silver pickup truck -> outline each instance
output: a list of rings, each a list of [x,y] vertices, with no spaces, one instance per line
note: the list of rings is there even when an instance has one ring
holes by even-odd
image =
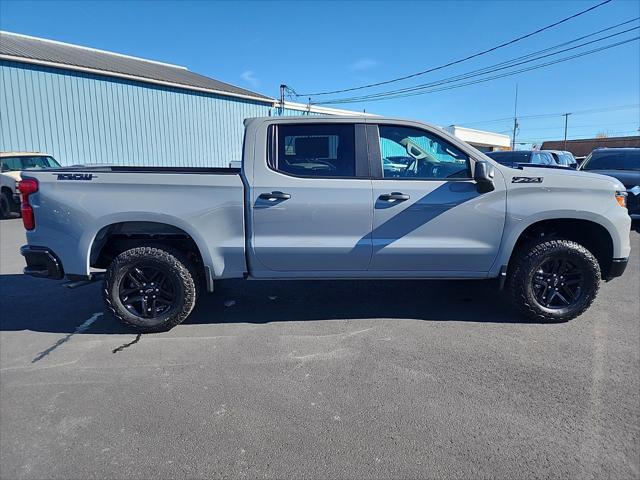
[[[104,301],[116,318],[144,332],[164,330],[181,323],[190,313],[200,292],[213,291],[216,280],[230,278],[279,279],[497,279],[499,287],[507,286],[514,304],[524,315],[539,321],[566,321],[583,313],[595,299],[601,279],[609,280],[624,273],[630,251],[630,219],[625,207],[626,193],[622,184],[611,177],[539,165],[513,168],[501,165],[437,127],[409,121],[382,118],[290,117],[247,119],[241,168],[78,167],[26,172],[21,183],[23,217],[29,243],[20,249],[26,260],[25,274],[78,283],[104,277]]]

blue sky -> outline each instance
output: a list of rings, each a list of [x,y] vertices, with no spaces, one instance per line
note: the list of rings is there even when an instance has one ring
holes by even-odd
[[[68,1],[0,1],[0,29],[63,41],[183,65],[198,73],[276,97],[280,83],[286,83],[300,93],[344,88],[405,75],[475,53],[564,18],[599,2],[593,1],[482,2],[478,1],[370,2],[278,2]],[[507,133],[513,121],[486,122],[513,116],[515,84],[519,84],[519,115],[576,112],[569,121],[569,138],[588,136],[604,131],[611,135],[639,133],[640,111],[637,107],[592,113],[580,111],[640,104],[640,42],[633,43],[542,69],[462,88],[401,99],[355,104],[340,107],[414,119],[442,125],[456,124]],[[616,0],[594,11],[541,34],[479,58],[408,81],[392,84],[386,88],[401,88],[470,71],[564,42],[640,15],[640,1]],[[562,138],[565,119],[559,115],[541,118],[521,118],[518,138],[524,141]],[[604,44],[637,35],[637,31],[603,42]]]

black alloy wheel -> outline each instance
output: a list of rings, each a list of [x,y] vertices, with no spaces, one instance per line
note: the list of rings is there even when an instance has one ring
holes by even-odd
[[[151,265],[140,264],[131,267],[125,274],[119,286],[119,296],[120,300],[127,310],[134,315],[146,319],[157,318],[169,311],[174,305],[176,297],[176,288],[171,278],[164,269]]]
[[[532,282],[535,297],[539,304],[544,307],[550,309],[570,308],[579,302],[580,298],[584,291],[584,270],[566,258],[558,257],[560,258],[551,258],[544,261],[535,273]]]
[[[125,251],[116,256],[107,269],[103,287],[103,297],[106,306],[116,319],[142,333],[165,331],[183,322],[193,310],[196,299],[196,280],[198,276],[196,268],[183,253],[165,245],[136,247]]]
[[[509,264],[507,279],[507,286],[513,306],[531,320],[539,322],[561,322],[573,319],[585,312],[593,302],[598,292],[601,276],[600,266],[594,255],[582,245],[567,239],[543,237],[529,241],[518,248]]]

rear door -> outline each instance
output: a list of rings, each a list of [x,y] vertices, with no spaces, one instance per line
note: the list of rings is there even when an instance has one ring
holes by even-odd
[[[269,126],[267,133],[267,167],[260,163],[260,156],[256,154],[254,180],[250,190],[253,233],[250,248],[253,254],[251,265],[253,276],[273,276],[275,272],[288,272],[286,276],[306,276],[310,272],[320,272],[312,276],[322,276],[322,272],[359,272],[367,269],[372,255],[371,230],[373,220],[372,191],[366,147],[365,125],[349,123],[303,123],[292,124],[279,123]]]
[[[496,172],[495,191],[480,194],[471,174],[471,156],[434,132],[413,126],[395,125],[368,125],[367,133],[375,139],[370,150],[371,169],[373,174],[374,223],[372,235],[373,253],[370,270],[384,271],[415,272],[416,276],[449,276],[468,271],[468,276],[481,276],[489,270],[497,256],[504,226],[506,206],[505,184],[500,174]]]

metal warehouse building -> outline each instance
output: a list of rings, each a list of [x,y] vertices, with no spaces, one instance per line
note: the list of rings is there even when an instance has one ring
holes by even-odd
[[[0,31],[0,151],[19,151],[51,153],[62,165],[94,163],[133,165],[224,167],[241,158],[243,120],[249,117],[316,114],[345,115],[365,115],[356,112],[284,102],[195,73],[183,67],[65,43]],[[484,151],[508,147],[510,141],[508,136],[450,126],[446,130]]]
[[[312,107],[286,102],[283,107],[272,98],[194,73],[183,67],[64,43],[0,31],[0,151],[33,151],[50,153],[63,165],[83,163],[111,163],[127,165],[188,166],[228,166],[229,162],[241,159],[243,120],[249,117],[276,115],[333,114],[354,114],[342,110]]]

